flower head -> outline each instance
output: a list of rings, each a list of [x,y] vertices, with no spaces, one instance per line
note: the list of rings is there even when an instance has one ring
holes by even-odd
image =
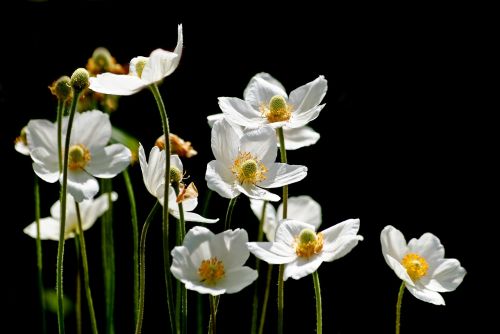
[[[170,142],[170,146],[172,154],[176,154],[180,157],[187,158],[191,158],[199,153],[195,150],[194,150],[190,141],[185,141],[177,135],[171,133],[169,134]],[[165,136],[161,135],[155,142],[155,146],[158,146],[162,151],[165,147]]]
[[[112,178],[122,171],[130,164],[131,154],[130,150],[122,144],[107,145],[111,137],[111,125],[108,115],[97,110],[75,114],[70,142],[68,164],[68,192],[74,197],[77,202],[92,198],[96,195],[99,189],[98,183],[94,177],[105,178]],[[46,120],[33,120],[28,123],[27,138],[35,173],[44,180],[51,183],[56,182],[60,177],[58,157],[57,132],[57,125]],[[64,117],[62,133],[64,138],[67,131],[68,117]]]
[[[320,104],[326,93],[327,89],[327,82],[323,76],[320,76],[316,79],[292,91],[289,97],[280,82],[267,73],[259,73],[252,78],[249,83],[244,92],[244,101],[238,98],[224,97],[219,97],[219,106],[227,118],[234,123],[246,127],[253,128],[262,126],[268,124],[274,128],[300,128],[316,118],[324,106]]]
[[[154,83],[156,83],[173,73],[179,64],[182,52],[183,40],[182,25],[178,25],[178,37],[177,44],[173,52],[157,49],[152,52],[149,57],[135,57],[130,62],[129,75],[124,75],[109,73],[100,74],[94,78],[90,78],[90,89],[96,92],[115,95],[131,95]]]
[[[413,239],[407,244],[403,234],[398,230],[392,226],[386,226],[382,231],[380,236],[383,256],[386,262],[395,272],[398,277],[403,280],[408,291],[418,299],[437,305],[445,305],[444,300],[439,292],[447,292],[455,290],[462,281],[466,273],[465,269],[461,266],[459,261],[455,259],[448,259],[444,258],[444,248],[437,237],[430,233],[425,233],[418,239]]]
[[[285,264],[284,277],[284,281],[290,277],[294,279],[299,279],[314,272],[318,269],[322,262],[330,262],[340,258],[347,254],[357,245],[358,241],[363,240],[363,236],[357,235],[360,223],[359,219],[350,219],[329,228],[320,232],[316,232],[316,228],[312,225],[297,220],[287,219],[283,219],[280,223],[276,231],[275,242],[251,242],[247,243],[249,250],[258,258],[271,264]]]
[[[207,166],[206,179],[209,188],[215,191],[221,196],[227,198],[233,198],[242,193],[251,198],[273,201],[278,201],[280,197],[262,188],[274,188],[301,181],[307,174],[307,167],[299,165],[290,165],[282,163],[276,163],[277,149],[275,130],[270,127],[264,127],[245,132],[241,137],[226,120],[220,120],[215,123],[212,130],[211,146],[216,160],[212,160]]]
[[[97,219],[109,209],[109,203],[108,192],[94,199],[85,200],[79,203],[82,222],[82,227],[84,231],[93,226]],[[59,200],[51,206],[51,217],[41,218],[40,221],[40,238],[43,240],[51,240],[58,241],[60,233],[60,202]],[[68,194],[65,229],[65,239],[72,238],[78,233],[78,219],[76,211],[76,207],[72,196]],[[37,238],[36,222],[33,222],[22,231],[33,238]],[[112,201],[117,201],[118,195],[112,191],[111,196]]]
[[[243,265],[246,261],[250,254],[246,245],[248,238],[247,232],[243,229],[227,230],[219,234],[215,234],[203,227],[197,226],[188,231],[181,246],[175,247],[171,252],[173,259],[171,271],[176,278],[185,284],[186,288],[204,294],[218,295],[226,293],[234,293],[238,292],[256,280],[258,275],[257,271]]]
[[[289,197],[288,200],[287,216],[292,219],[298,220],[311,225],[316,229],[320,226],[322,219],[321,206],[309,196],[300,196],[296,197]],[[283,204],[279,205],[277,211],[272,205],[268,203],[265,209],[265,215],[263,225],[263,230],[268,240],[273,242],[275,239],[275,234],[278,223],[283,218]],[[264,202],[263,200],[250,199],[251,209],[259,220],[261,219]]]

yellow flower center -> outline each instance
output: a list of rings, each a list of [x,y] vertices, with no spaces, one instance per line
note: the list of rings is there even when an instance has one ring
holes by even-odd
[[[214,285],[223,278],[224,278],[225,274],[224,266],[222,262],[216,258],[218,257],[213,257],[208,260],[203,260],[200,265],[198,269],[198,273],[201,282],[204,282],[210,285]]]
[[[178,184],[182,179],[182,174],[180,170],[177,167],[173,166],[171,167],[170,168],[170,179],[172,184]]]
[[[231,170],[241,184],[247,183],[250,184],[255,184],[262,181],[266,179],[265,175],[268,170],[263,163],[258,160],[255,156],[248,152],[241,152],[238,156],[234,162]]]
[[[70,170],[74,170],[83,169],[91,159],[91,155],[89,150],[82,144],[75,144],[77,145],[72,145],[69,149],[68,166]]]
[[[301,231],[299,235],[295,239],[295,249],[297,256],[302,257],[308,258],[312,256],[321,252],[323,247],[323,233],[316,233],[312,230],[307,228]]]
[[[427,262],[424,258],[417,254],[413,253],[409,253],[403,257],[401,262],[407,271],[407,272],[410,277],[414,282],[420,279],[425,276],[428,270],[429,266]]]
[[[290,120],[292,110],[292,106],[288,104],[283,96],[277,95],[272,97],[268,105],[262,104],[260,108],[261,113],[267,118],[270,123]]]
[[[145,66],[147,63],[148,59],[145,57],[139,57],[135,65],[135,70],[138,77],[141,78],[142,76],[143,70]]]

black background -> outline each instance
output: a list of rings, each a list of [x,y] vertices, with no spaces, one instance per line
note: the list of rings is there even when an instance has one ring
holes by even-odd
[[[32,190],[33,177],[29,159],[13,151],[13,139],[31,118],[55,119],[56,102],[46,87],[54,80],[84,66],[96,47],[106,46],[121,64],[159,47],[172,50],[176,45],[176,24],[184,23],[184,51],[179,68],[160,87],[169,115],[172,132],[192,142],[200,155],[184,163],[202,198],[206,191],[204,176],[206,164],[213,159],[206,116],[218,112],[217,96],[241,96],[248,81],[256,72],[268,72],[283,83],[288,92],[322,74],[328,81],[327,106],[311,125],[322,137],[316,145],[287,153],[290,163],[308,165],[308,178],[290,187],[291,195],[309,194],[323,206],[323,229],[349,218],[361,218],[361,234],[366,238],[346,258],[320,266],[325,333],[385,333],[393,331],[395,301],[400,282],[381,256],[379,234],[385,225],[395,225],[409,239],[430,231],[440,238],[449,257],[458,258],[469,273],[455,292],[443,294],[448,306],[438,307],[404,295],[402,333],[452,333],[471,325],[479,333],[490,325],[483,299],[491,295],[492,280],[481,274],[489,260],[487,235],[494,219],[486,213],[495,201],[487,193],[496,190],[488,173],[492,162],[490,146],[495,135],[485,115],[494,110],[482,105],[489,93],[483,81],[488,69],[485,37],[489,22],[473,9],[452,7],[440,8],[377,6],[350,8],[333,4],[328,10],[316,2],[278,5],[252,3],[225,5],[206,2],[202,5],[151,4],[143,1],[130,6],[98,1],[73,2],[71,6],[47,1],[20,4],[1,13],[15,20],[1,23],[3,37],[0,67],[1,146],[4,201],[2,205],[2,287],[7,313],[2,313],[3,323],[15,326],[17,332],[38,332],[39,324],[36,289],[35,242],[21,232],[34,218]],[[117,333],[132,333],[131,236],[127,199],[121,176],[113,181],[120,198],[116,204],[114,224],[117,254]],[[163,331],[168,326],[162,268],[160,220],[149,230],[148,251],[147,294],[144,333]],[[120,100],[120,109],[111,116],[113,124],[131,132],[149,149],[161,132],[161,123],[152,95],[145,91]],[[314,289],[310,275],[298,281],[290,280],[285,283],[285,331],[314,332]],[[253,287],[238,294],[223,296],[218,319],[220,333],[247,332]],[[104,318],[100,255],[100,229],[98,224],[86,233],[90,259],[91,281],[99,324]],[[143,186],[139,166],[130,169],[138,199],[139,220],[142,224],[154,201]],[[253,238],[258,225],[245,198],[241,198],[236,207],[232,226],[245,228]],[[44,245],[44,277],[47,288],[55,287],[56,242],[45,241]],[[72,241],[65,244],[65,292],[73,299],[74,251]],[[42,217],[49,215],[49,207],[58,198],[58,185],[42,183]],[[227,201],[214,194],[209,216],[223,218]],[[266,332],[275,332],[275,287],[273,283]],[[56,332],[56,315],[50,315],[50,332]],[[74,321],[71,315],[67,321],[68,332],[73,332]],[[194,322],[194,306],[189,319]]]

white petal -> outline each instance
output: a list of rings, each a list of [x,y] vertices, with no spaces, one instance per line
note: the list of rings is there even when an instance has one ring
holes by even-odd
[[[224,114],[222,113],[219,113],[215,114],[207,116],[207,121],[210,128],[212,128],[215,122],[224,118]]]
[[[307,259],[301,257],[297,257],[296,261],[294,261],[285,265],[284,276],[284,280],[286,280],[290,277],[297,280],[310,274],[316,271],[319,267],[323,261],[320,256],[313,256]]]
[[[184,211],[192,211],[197,207],[198,203],[198,199],[196,198],[190,198],[188,199],[184,199],[182,202]]]
[[[287,216],[291,219],[298,220],[314,226],[316,230],[320,225],[322,221],[322,215],[321,206],[314,200],[310,196],[302,195],[304,196],[292,197],[288,197],[288,203]],[[281,203],[278,208],[277,213],[278,217],[283,217],[283,206]]]
[[[262,115],[259,111],[255,109],[248,103],[238,98],[230,97],[219,97],[219,106],[223,113],[225,118],[232,123],[234,123],[244,127],[254,128],[260,126],[266,122]]]
[[[232,127],[227,121],[224,119],[215,123],[212,129],[211,136],[211,147],[216,160],[227,166],[228,168],[232,165],[238,154],[239,137]]]
[[[109,193],[104,193],[97,198],[92,200],[84,201],[80,204],[80,208],[82,221],[82,227],[84,231],[92,227],[99,217],[103,215],[109,208]],[[111,192],[111,199],[113,202],[117,200],[118,196],[116,192]]]
[[[283,86],[275,79],[267,73],[260,73],[252,77],[244,92],[244,98],[255,110],[259,110],[260,105],[264,104],[268,105],[270,101],[273,96],[278,95],[287,98],[287,94]]]
[[[269,241],[274,241],[275,234],[277,223],[276,211],[271,204],[267,203],[266,205],[263,226],[263,230],[266,236]],[[259,222],[262,217],[262,212],[264,205],[265,201],[262,200],[250,199],[251,208],[254,213],[259,220]]]
[[[305,223],[297,220],[289,219],[284,219],[279,222],[277,229],[275,241],[291,246],[295,242],[295,238],[298,236],[303,229],[308,229],[315,230],[314,226]]]
[[[143,69],[141,79],[149,84],[155,83],[160,81],[167,76],[171,74],[175,70],[178,65],[180,56],[172,52],[161,49],[155,49],[151,54]]]
[[[238,292],[249,285],[258,278],[258,272],[246,266],[243,267],[239,267],[231,270],[226,273],[226,277],[220,282],[216,283],[218,287],[225,289],[225,292],[229,294]]]
[[[102,148],[107,145],[111,137],[112,128],[109,119],[109,115],[97,110],[93,110],[75,114],[71,136],[71,145],[76,144],[83,144],[91,151]],[[65,117],[63,121],[63,133],[67,134],[68,117]]]
[[[289,263],[293,261],[297,258],[294,248],[290,246],[280,242],[248,242],[247,246],[250,252],[260,259],[270,264],[282,264]]]
[[[60,233],[60,224],[59,220],[57,220],[51,217],[47,217],[45,218],[41,218],[39,222],[40,224],[40,240],[53,240],[58,241]],[[34,222],[24,228],[23,232],[33,238],[37,238],[37,233],[36,222]]]
[[[445,302],[441,295],[437,292],[426,289],[419,289],[415,287],[407,285],[406,286],[407,290],[418,299],[422,300],[423,301],[437,305],[445,305]]]
[[[86,171],[95,176],[101,178],[112,178],[121,172],[130,165],[131,159],[131,150],[122,144],[112,144],[101,149],[91,152],[91,160],[85,168]]]
[[[284,127],[283,129],[285,141],[286,150],[294,150],[315,144],[320,139],[320,134],[315,131],[311,128],[307,126],[302,126],[304,127],[292,128]]]
[[[290,104],[294,107],[294,113],[299,114],[307,111],[314,108],[319,105],[326,94],[327,90],[327,81],[324,76],[320,76],[312,81],[298,88],[291,92],[289,100]]]
[[[292,112],[292,115],[290,119],[286,125],[286,127],[291,128],[299,128],[304,126],[318,117],[322,109],[324,108],[325,104],[323,104],[309,110],[300,114]]]
[[[237,190],[244,194],[250,198],[271,201],[275,202],[280,200],[279,196],[270,192],[266,190],[255,186],[256,185],[250,184],[245,184],[241,185],[237,184],[235,186]]]
[[[201,243],[202,243],[211,239],[215,235],[210,230],[204,227],[200,226],[195,226],[187,232],[183,241],[183,246],[187,248],[191,254]]]
[[[191,212],[184,212],[184,217],[185,221],[193,222],[208,223],[215,223],[219,221],[219,219],[218,218],[214,219],[211,219],[203,217],[201,215]]]
[[[182,174],[184,172],[183,167],[182,161],[181,160],[177,154],[172,154],[170,157],[170,162],[171,167],[175,167],[179,169]]]
[[[323,231],[322,232],[324,239],[324,244],[323,251],[321,254],[325,261],[332,261],[341,258],[347,254],[357,245],[359,241],[363,240],[363,236],[357,235],[359,228],[359,219],[351,219],[335,225]]]
[[[90,85],[89,89],[99,93],[122,96],[126,96],[131,95],[139,91],[147,86],[147,83],[136,76],[130,75],[121,75],[110,73],[102,73],[104,74],[99,74],[95,77],[90,77]]]
[[[52,183],[56,182],[59,177],[59,168],[57,154],[52,154],[45,149],[40,147],[31,151],[31,156],[34,162],[32,165],[34,171],[38,177],[47,182]]]
[[[428,289],[439,292],[446,292],[453,291],[460,285],[464,278],[466,274],[466,270],[461,266],[459,261],[455,259],[444,259],[437,268],[434,269],[432,276],[429,282],[424,286]]]
[[[434,235],[430,233],[425,233],[418,239],[411,239],[408,244],[408,252],[417,254],[423,257],[430,264],[436,261],[444,258],[444,248],[439,239]]]
[[[148,162],[146,159],[143,147],[140,144],[139,149],[139,159],[142,172],[143,176],[143,180],[145,185],[147,189],[153,196],[157,197],[163,197],[164,190],[165,162],[165,152],[160,150],[159,148],[155,146],[151,149]]]
[[[58,146],[57,141],[57,125],[47,120],[39,120],[32,120],[28,123],[26,132],[27,140],[30,151],[38,148],[42,148],[53,156],[57,164],[57,155]]]
[[[197,273],[197,269],[193,263],[191,259],[189,250],[184,246],[178,246],[173,248],[171,252],[172,258],[172,264],[170,268],[173,276],[184,283],[191,281],[199,280]]]
[[[234,177],[230,171],[217,160],[213,160],[207,164],[207,168],[205,178],[206,179],[208,188],[216,192],[221,196],[225,198],[233,198],[239,195],[240,191],[233,185],[234,181]]]
[[[237,229],[233,230],[227,230],[221,233],[217,234],[211,239],[210,244],[213,256],[215,256],[222,261],[227,271],[232,268],[241,267],[246,262],[250,255],[250,253],[247,247],[248,235],[244,229]]]
[[[86,199],[91,199],[96,195],[99,190],[99,185],[95,178],[83,171],[68,171],[67,184],[68,191],[74,198],[78,203]],[[62,181],[62,177],[61,175],[60,181]]]
[[[359,230],[360,226],[360,219],[349,219],[328,228],[322,231],[323,236],[325,244],[333,244],[340,238],[348,236],[356,236]]]
[[[392,226],[388,225],[382,231],[380,237],[383,255],[388,265],[390,265],[388,259],[388,255],[394,259],[398,262],[408,253],[408,249],[405,238],[401,232]]]
[[[410,277],[407,272],[406,268],[398,261],[392,257],[388,255],[386,259],[386,261],[390,268],[393,269],[397,276],[406,283],[407,286],[414,286],[415,284]]]
[[[276,134],[275,130],[267,126],[262,127],[245,132],[240,142],[240,152],[249,152],[256,156],[265,166],[269,166],[271,164],[275,162],[277,154],[277,143]]]
[[[300,165],[290,165],[282,163],[274,163],[268,167],[269,169],[266,175],[266,179],[257,184],[259,186],[269,188],[275,188],[280,187],[294,183],[303,180],[307,175],[307,167]]]
[[[16,151],[24,155],[29,156],[30,154],[29,146],[24,144],[23,142],[19,141],[20,142],[16,142],[14,147]]]

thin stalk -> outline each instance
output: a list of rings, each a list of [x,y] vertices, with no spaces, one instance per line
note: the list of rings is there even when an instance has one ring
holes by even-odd
[[[76,263],[77,263],[76,282],[75,313],[76,323],[76,328],[77,334],[82,334],[82,313],[81,282],[81,268],[80,270],[81,262],[81,256],[79,238],[75,237],[74,239],[75,243]]]
[[[103,268],[104,278],[105,308],[106,320],[105,324],[106,334],[112,334],[115,332],[114,323],[115,295],[115,288],[116,284],[115,275],[115,256],[113,230],[113,215],[112,210],[113,206],[112,197],[112,183],[111,179],[101,179],[102,188],[102,192],[108,194],[108,209],[101,218],[101,233],[102,231],[101,241]]]
[[[43,268],[42,247],[40,235],[40,198],[39,181],[37,176],[35,174],[34,185],[35,213],[36,231],[37,232],[36,239],[37,268],[37,276],[40,307],[41,311],[42,333],[46,334],[46,321],[45,298],[44,294],[43,273]]]
[[[271,281],[272,279],[272,275],[273,265],[269,264],[268,265],[268,269],[266,283],[266,287],[263,302],[260,321],[259,328],[259,334],[262,334],[263,332],[265,321],[270,290]]]
[[[218,303],[215,296],[209,295],[210,309],[210,315],[209,330],[209,334],[216,334],[216,316]]]
[[[312,274],[312,275],[314,283],[315,294],[316,300],[316,329],[317,327],[316,333],[318,334],[322,334],[322,306],[321,293],[319,277],[317,270]]]
[[[177,305],[176,318],[179,322],[178,327],[181,331],[181,333],[187,333],[187,290],[183,284],[177,279],[177,294],[176,298],[180,301],[180,312]],[[185,222],[183,205],[182,201],[178,203],[179,217],[177,230],[178,230],[177,234],[178,236],[177,241],[177,245],[181,245],[184,239],[186,233],[185,228]],[[174,183],[174,189],[177,197],[179,194],[179,190],[178,183],[176,186]],[[177,302],[176,300],[176,306]]]
[[[202,294],[197,293],[196,296],[196,310],[197,310],[196,314],[197,334],[202,334],[204,331],[203,325],[204,321],[203,304]],[[204,217],[206,217],[208,212],[209,203],[211,199],[213,193],[214,192],[209,189],[207,189],[207,191],[204,197],[204,202],[203,206],[202,215]]]
[[[230,227],[232,219],[232,215],[238,196],[231,199],[230,199],[225,217],[224,230],[228,230]]]
[[[287,163],[287,157],[286,152],[285,141],[283,132],[283,128],[279,128],[278,127],[277,132],[279,138],[280,148],[280,152],[281,162],[283,163]],[[283,186],[283,197],[282,201],[283,205],[283,219],[287,219],[288,198],[288,185],[284,185],[286,186]]]
[[[62,121],[64,109],[65,102],[63,100],[59,99],[58,98],[57,111],[57,116],[56,120],[57,124],[57,136],[58,150],[59,172],[61,172],[63,167],[62,152]]]
[[[405,289],[405,282],[403,281],[401,285],[399,290],[397,302],[396,307],[396,315],[395,332],[396,334],[400,334],[400,327],[401,309],[403,296]]]
[[[254,286],[253,304],[252,309],[251,334],[255,334],[257,331],[258,297],[258,280],[256,280]],[[263,204],[258,230],[258,234],[257,241],[260,242],[263,240],[263,226],[265,218],[265,214],[267,205],[267,201],[264,201]],[[258,273],[260,270],[260,259],[256,258],[255,268]]]

